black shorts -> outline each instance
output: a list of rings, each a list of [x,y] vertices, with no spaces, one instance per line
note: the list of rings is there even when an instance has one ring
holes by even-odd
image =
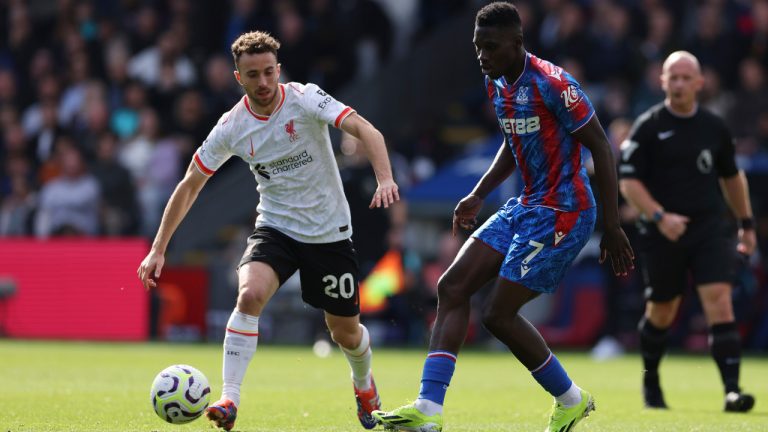
[[[247,240],[247,247],[238,267],[253,261],[264,262],[274,269],[278,276],[281,287],[296,270],[300,271],[301,290],[303,302],[337,316],[354,316],[359,314],[359,288],[358,279],[359,267],[352,241],[348,239],[331,243],[314,244],[300,242],[273,228],[259,226]]]
[[[708,217],[703,219],[692,219],[682,237],[676,242],[671,242],[659,232],[655,224],[643,224],[640,228],[639,244],[641,253],[640,263],[646,288],[645,293],[646,300],[657,302],[666,302],[682,294],[688,285],[689,273],[695,285],[719,282],[732,283],[735,278],[738,260],[735,231],[722,217]]]

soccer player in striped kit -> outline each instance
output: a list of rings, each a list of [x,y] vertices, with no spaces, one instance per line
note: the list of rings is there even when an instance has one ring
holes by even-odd
[[[350,213],[329,137],[328,124],[341,129],[361,140],[379,183],[369,207],[387,207],[399,199],[398,188],[394,181],[384,139],[379,131],[351,108],[336,100],[314,84],[279,83],[280,65],[277,61],[278,41],[266,33],[257,31],[241,35],[232,45],[236,79],[246,94],[233,108],[222,116],[194,155],[186,173],[167,204],[161,224],[149,254],[141,263],[138,274],[146,288],[154,287],[164,264],[164,254],[171,237],[210,176],[233,155],[243,159],[254,173],[260,198],[256,224],[238,268],[239,290],[237,305],[228,322],[224,341],[222,398],[208,408],[206,415],[218,427],[230,431],[234,426],[243,378],[257,347],[259,316],[274,293],[296,270],[300,270],[302,298],[308,304],[323,310],[332,339],[339,344],[351,367],[358,419],[367,430],[376,426],[370,413],[381,405],[371,371],[370,335],[359,319],[358,263],[351,239],[352,231]]]
[[[601,261],[609,258],[616,275],[626,274],[633,266],[633,251],[619,223],[615,166],[609,143],[589,101],[577,82],[564,70],[527,52],[524,47],[521,21],[515,5],[496,1],[484,7],[476,15],[474,42],[489,97],[493,103],[504,139],[493,163],[471,193],[459,202],[453,216],[453,229],[473,229],[485,197],[517,168],[521,171],[524,187],[521,196],[512,198],[472,234],[438,284],[438,311],[422,376],[420,392],[415,402],[390,412],[374,411],[373,416],[389,429],[425,432],[441,431],[443,424],[443,403],[467,329],[471,296],[488,282],[496,279],[483,319],[484,326],[509,348],[539,384],[556,399],[547,430],[561,432],[570,430],[595,407],[593,397],[573,382],[534,326],[517,313],[522,306],[541,294],[554,292],[567,269],[592,234],[596,217],[595,202],[581,158],[582,143],[592,152],[598,186],[601,190],[604,232],[601,244]]]

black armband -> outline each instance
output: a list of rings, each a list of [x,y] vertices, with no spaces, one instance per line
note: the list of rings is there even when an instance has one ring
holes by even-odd
[[[747,230],[754,230],[755,228],[755,222],[753,218],[749,217],[745,218],[739,219],[739,225],[740,229]]]

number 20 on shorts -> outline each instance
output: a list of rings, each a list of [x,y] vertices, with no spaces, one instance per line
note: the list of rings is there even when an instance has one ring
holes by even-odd
[[[322,278],[322,281],[326,284],[324,290],[326,295],[332,298],[337,298],[341,297],[347,299],[351,298],[354,294],[355,290],[354,283],[355,285],[354,278],[351,273],[345,273],[338,278],[334,275],[327,275]]]

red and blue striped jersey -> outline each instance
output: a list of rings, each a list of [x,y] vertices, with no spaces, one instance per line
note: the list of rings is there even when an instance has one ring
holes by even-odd
[[[560,67],[527,53],[523,72],[514,83],[509,84],[504,76],[494,80],[486,75],[485,80],[489,98],[493,102],[499,123],[506,140],[514,156],[524,184],[520,199],[522,204],[528,206],[542,206],[563,211],[576,211],[594,207],[595,203],[585,168],[582,162],[582,146],[571,134],[586,124],[594,114],[594,108],[576,80]]]

